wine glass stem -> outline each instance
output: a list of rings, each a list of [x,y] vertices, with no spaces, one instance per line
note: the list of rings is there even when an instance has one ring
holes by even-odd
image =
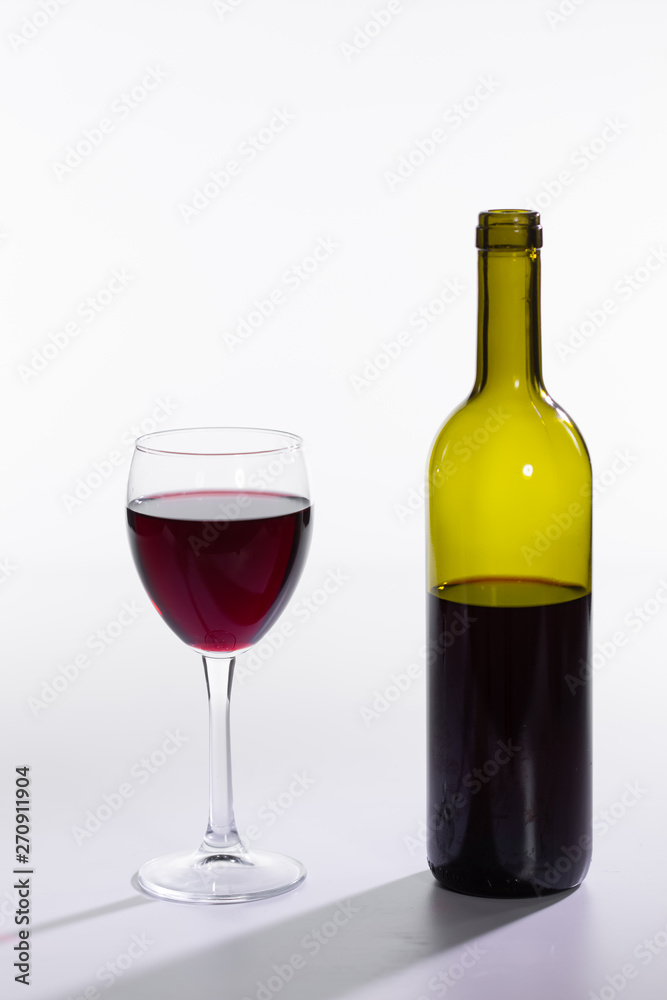
[[[212,851],[242,851],[243,847],[237,830],[233,807],[230,730],[230,701],[235,661],[235,657],[221,658],[203,656],[209,706],[209,820],[201,849]]]

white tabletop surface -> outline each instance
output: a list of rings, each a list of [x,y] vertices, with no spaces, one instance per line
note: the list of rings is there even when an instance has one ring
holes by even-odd
[[[135,622],[36,717],[26,699],[40,694],[40,670],[30,674],[30,656],[17,651],[11,678],[15,709],[4,718],[4,786],[12,786],[14,766],[30,765],[34,807],[33,971],[30,995],[36,1000],[105,996],[109,989],[119,998],[264,998],[261,985],[288,998],[429,998],[451,994],[473,1000],[516,1000],[611,996],[603,987],[629,977],[624,995],[659,1000],[667,982],[664,840],[666,795],[660,642],[665,620],[652,621],[595,675],[595,840],[593,865],[583,887],[562,896],[522,901],[477,900],[440,889],[426,868],[420,828],[424,818],[424,671],[385,713],[363,719],[361,712],[412,662],[418,664],[422,605],[419,582],[404,565],[401,588],[375,587],[370,567],[312,561],[286,618],[298,625],[289,641],[237,687],[232,704],[237,815],[241,830],[254,825],[255,844],[298,856],[309,868],[305,884],[288,894],[266,901],[226,906],[195,906],[148,900],[131,885],[136,869],[148,857],[198,844],[206,812],[206,692],[198,658],[167,631],[139,589],[128,561],[124,569],[67,573],[54,569],[6,594],[15,630],[30,632],[33,608],[40,607],[53,628],[36,632],[36,645],[69,648],[72,653],[127,600],[143,610]],[[595,636],[605,637],[614,613],[650,596],[649,575],[625,576],[621,594],[610,572],[598,572]],[[332,570],[343,584],[310,621],[300,623],[294,612]],[[96,831],[84,839],[85,818],[127,781],[134,791]],[[182,746],[149,774],[140,762],[158,750],[169,731]],[[13,906],[2,904],[3,952],[10,954]],[[287,791],[296,773],[308,787],[296,798]],[[11,879],[6,871],[3,900],[11,900]],[[13,833],[4,813],[3,842]]]

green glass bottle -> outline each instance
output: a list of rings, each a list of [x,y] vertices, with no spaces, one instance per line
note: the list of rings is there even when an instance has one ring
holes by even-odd
[[[433,445],[428,472],[428,863],[438,882],[451,889],[476,895],[505,897],[538,895],[574,887],[585,878],[591,851],[591,765],[590,684],[585,682],[590,654],[592,470],[585,441],[573,421],[548,393],[542,383],[540,333],[540,251],[542,236],[539,213],[519,210],[481,212],[477,232],[479,291],[477,374],[470,398],[447,418]]]

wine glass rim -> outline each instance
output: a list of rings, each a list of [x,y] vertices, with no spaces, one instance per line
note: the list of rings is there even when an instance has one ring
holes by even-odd
[[[230,426],[204,426],[167,429],[143,434],[136,439],[134,445],[136,450],[150,454],[208,456],[231,456],[273,454],[300,450],[303,444],[303,439],[294,433],[266,428]],[[210,450],[204,446],[196,449],[160,446],[155,440],[170,435],[195,434],[204,432],[230,432],[269,435],[282,438],[285,443],[277,447],[246,448],[242,449],[233,448],[229,449],[214,448]]]

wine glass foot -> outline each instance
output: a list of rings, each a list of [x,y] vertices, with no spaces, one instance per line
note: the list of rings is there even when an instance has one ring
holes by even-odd
[[[215,852],[201,849],[194,852],[179,852],[153,859],[142,866],[138,873],[137,882],[143,892],[153,897],[176,902],[217,904],[241,902],[270,897],[289,891],[299,885],[306,876],[306,868],[295,859],[276,853],[243,849]]]

